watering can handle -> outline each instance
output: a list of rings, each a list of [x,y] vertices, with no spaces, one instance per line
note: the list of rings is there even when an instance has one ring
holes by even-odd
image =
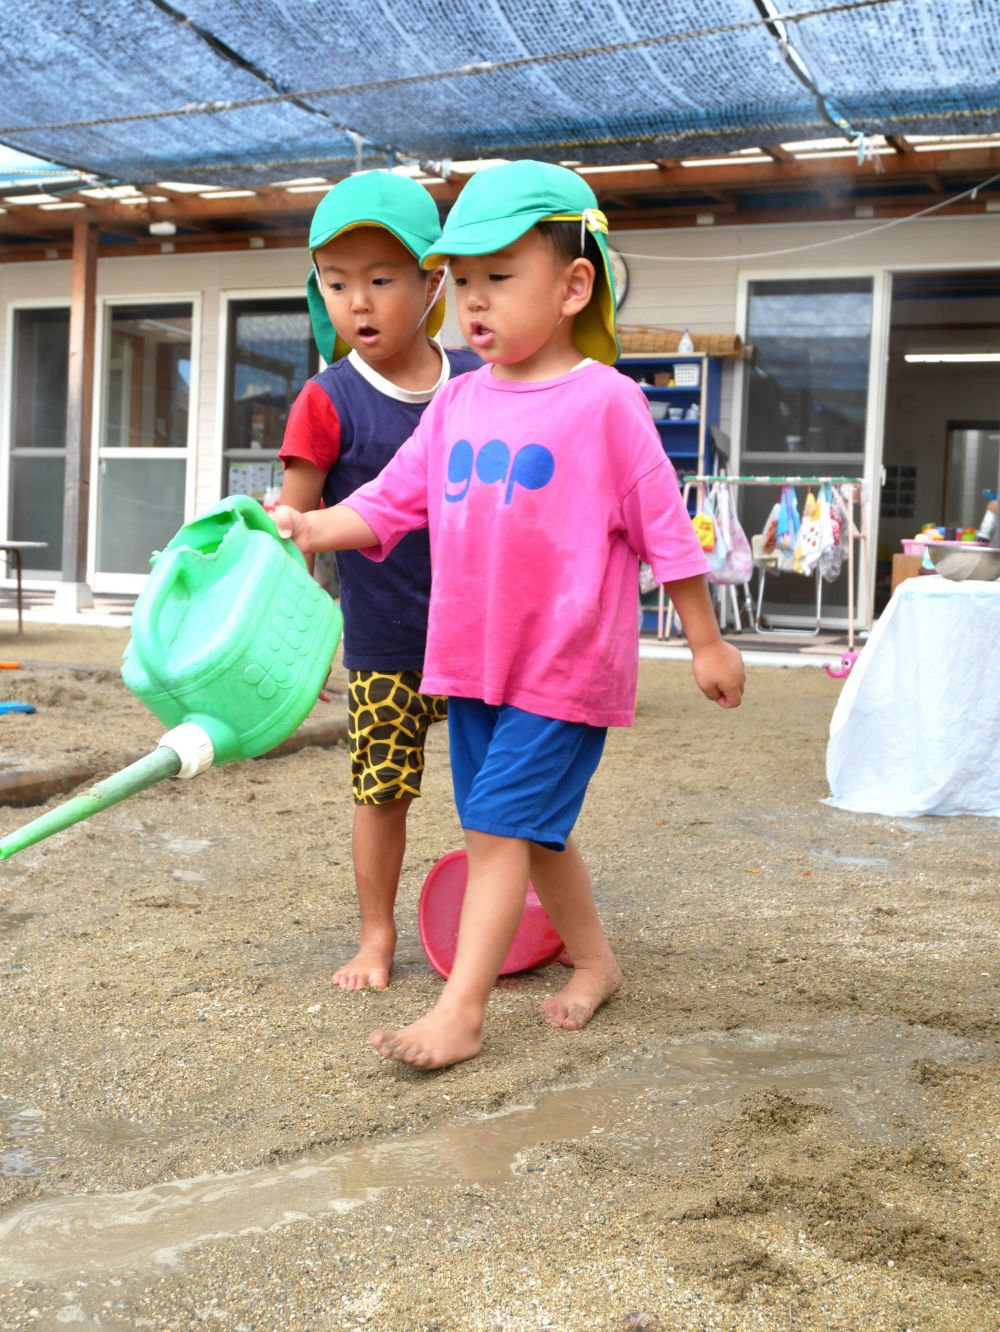
[[[200,548],[202,538],[206,544],[216,544],[220,528],[226,526],[225,515],[237,515],[247,528],[264,532],[276,539],[290,556],[298,561],[303,567],[307,567],[305,558],[291,539],[281,537],[271,516],[258,501],[248,495],[233,495],[224,498],[209,510],[181,528],[164,549],[164,553],[179,546]],[[227,525],[232,526],[233,518]]]
[[[306,558],[292,539],[283,537],[279,533],[273,517],[258,501],[247,495],[234,495],[222,500],[210,513],[215,513],[229,508],[240,514],[247,527],[265,532],[277,540],[289,556],[295,560],[304,568],[308,569]]]
[[[280,537],[274,520],[254,498],[244,495],[226,497],[206,512],[182,527],[162,551],[154,555],[148,581],[133,610],[133,642],[159,644],[164,604],[172,597],[182,567],[194,551],[210,552],[218,547],[227,532],[239,523],[252,530],[261,531],[274,538],[288,555],[306,569],[305,558],[293,541]]]

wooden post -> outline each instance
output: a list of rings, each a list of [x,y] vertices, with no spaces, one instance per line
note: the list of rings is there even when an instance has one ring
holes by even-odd
[[[93,604],[92,592],[86,581],[88,547],[91,458],[91,429],[94,387],[96,311],[97,229],[94,224],[82,221],[74,223],[70,312],[63,529],[62,583],[55,596],[55,604],[59,609],[76,610]]]

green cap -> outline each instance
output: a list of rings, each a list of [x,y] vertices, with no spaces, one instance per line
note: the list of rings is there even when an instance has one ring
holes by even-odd
[[[311,253],[353,228],[376,226],[389,231],[417,260],[428,247],[437,243],[442,232],[437,206],[427,189],[409,177],[382,170],[359,173],[341,180],[324,197],[316,209],[311,222],[308,244]],[[316,344],[321,354],[329,364],[347,354],[350,348],[336,332],[328,315],[314,266],[307,280],[307,301]],[[445,314],[443,299],[437,301],[427,319],[427,334],[432,337],[440,330]]]
[[[575,344],[583,354],[611,365],[621,353],[615,329],[615,293],[606,237],[608,228],[593,191],[577,173],[561,166],[522,159],[479,170],[464,187],[447,218],[441,239],[426,248],[420,261],[425,268],[437,267],[452,255],[487,255],[514,243],[532,227],[542,221],[582,221],[596,240],[603,262],[603,272],[596,272],[592,300],[574,320],[573,332]]]

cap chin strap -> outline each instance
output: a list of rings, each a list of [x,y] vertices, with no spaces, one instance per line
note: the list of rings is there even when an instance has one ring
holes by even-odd
[[[589,207],[583,210],[580,220],[581,224],[580,240],[581,256],[585,253],[586,232],[600,232],[607,236],[609,229],[606,215],[599,209]]]
[[[414,334],[421,328],[430,315],[433,309],[443,296],[450,266],[445,264],[440,279],[432,297],[428,302],[424,311],[414,328]]]

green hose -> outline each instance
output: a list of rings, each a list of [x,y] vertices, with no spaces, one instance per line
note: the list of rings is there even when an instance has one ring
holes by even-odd
[[[105,809],[169,777],[177,776],[182,761],[174,750],[163,744],[155,750],[124,769],[95,784],[82,793],[0,840],[0,860],[8,859],[16,853]]]

